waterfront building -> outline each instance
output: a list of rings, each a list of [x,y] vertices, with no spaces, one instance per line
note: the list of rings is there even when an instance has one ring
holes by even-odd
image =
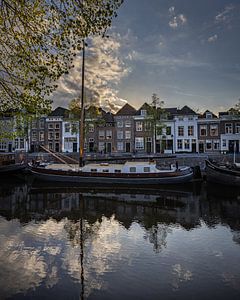
[[[198,120],[198,145],[199,153],[214,152],[219,152],[220,150],[220,121],[217,116],[208,110],[207,109],[204,113],[199,115]]]
[[[174,114],[173,118],[175,125],[174,135],[175,141],[175,152],[178,153],[193,153],[198,152],[198,142],[197,144],[198,136],[197,124],[198,116],[196,112],[195,112],[187,106],[185,106],[181,109],[178,109]]]
[[[114,115],[115,131],[115,139],[116,143],[115,145],[115,149],[117,153],[130,153],[135,151],[135,142],[134,133],[135,135],[134,126],[134,117],[136,113],[136,109],[127,103]]]
[[[240,115],[233,114],[232,115],[230,111],[226,112],[221,112],[219,113],[220,123],[220,141],[221,139],[220,147],[221,153],[225,153],[229,152],[233,154],[234,150],[238,153],[240,150]]]

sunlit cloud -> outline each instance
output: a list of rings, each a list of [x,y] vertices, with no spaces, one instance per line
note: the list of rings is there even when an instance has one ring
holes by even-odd
[[[175,29],[180,26],[185,24],[187,21],[187,17],[182,14],[176,14],[175,11],[175,7],[173,6],[169,8],[169,12],[170,18],[171,18],[169,22],[169,26],[174,29]]]
[[[208,38],[208,42],[211,43],[216,42],[217,38],[218,40],[218,35],[216,34]]]
[[[215,21],[217,23],[224,22],[228,19],[230,18],[230,13],[234,8],[234,6],[232,5],[228,5],[230,6],[226,6],[222,12],[217,15],[216,14]]]
[[[88,43],[88,47],[86,47],[85,66],[85,92],[86,102],[89,104],[94,104],[110,110],[117,110],[125,104],[127,100],[119,98],[117,87],[123,78],[129,74],[130,70],[124,63],[120,57],[121,39],[119,35],[104,39],[101,36],[93,37]],[[63,105],[67,106],[70,100],[81,97],[81,77],[82,59],[81,55],[77,55],[74,62],[74,67],[69,74],[61,78],[58,83],[58,88],[53,96],[55,105]]]

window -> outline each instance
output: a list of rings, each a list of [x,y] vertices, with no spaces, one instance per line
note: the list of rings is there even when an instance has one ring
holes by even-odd
[[[178,149],[182,149],[183,147],[183,145],[182,140],[177,140],[177,147]]]
[[[123,131],[121,130],[117,130],[117,139],[123,139]]]
[[[187,120],[192,121],[193,120],[193,116],[191,116],[187,118],[189,119]]]
[[[178,126],[178,136],[184,136],[184,126]]]
[[[71,129],[72,133],[77,133],[78,131],[78,124],[77,123],[73,123],[71,126],[72,128]]]
[[[102,172],[107,173],[109,172],[109,169],[103,169]]]
[[[123,151],[123,142],[117,142],[117,150],[119,151]]]
[[[44,120],[42,119],[41,118],[39,127],[42,129],[44,128]]]
[[[150,121],[146,121],[145,124],[145,131],[150,131],[151,129],[151,122]]]
[[[194,134],[194,126],[188,126],[188,136],[193,136]]]
[[[19,140],[18,139],[19,138],[15,139],[15,149],[19,149]]]
[[[143,123],[139,121],[137,121],[136,124],[136,131],[142,131],[143,129]]]
[[[112,139],[112,130],[106,130],[106,139]]]
[[[171,135],[171,128],[172,127],[168,126],[166,128],[166,135]]]
[[[48,140],[52,140],[54,138],[53,133],[54,132],[49,132],[48,135]]]
[[[58,140],[59,140],[60,136],[60,133],[59,132],[55,132],[55,139]]]
[[[217,140],[215,141],[213,141],[213,149],[215,150],[219,150],[219,141]]]
[[[51,142],[47,145],[49,145],[48,148],[49,146],[49,150],[53,150],[53,144]]]
[[[217,136],[218,134],[218,125],[210,125],[210,135],[213,136]]]
[[[48,125],[48,129],[53,129],[53,124],[51,123],[49,124]]]
[[[138,137],[140,138],[135,138],[135,146],[136,150],[143,150],[144,148],[144,138],[142,137]]]
[[[55,124],[55,129],[59,129],[60,128],[60,124],[58,123]]]
[[[143,108],[140,112],[141,116],[146,116],[147,115],[147,111],[144,109]]]
[[[130,167],[130,169],[129,169],[131,173],[135,173],[136,171],[136,167]]]
[[[212,150],[212,144],[211,140],[206,140],[206,150]]]
[[[235,128],[235,133],[240,133],[240,123],[236,123]]]
[[[144,167],[144,172],[148,172],[149,174],[150,170],[150,167]]]
[[[105,149],[105,143],[103,142],[99,142],[99,151],[104,151]]]
[[[94,138],[89,138],[89,142],[94,142]]]
[[[225,126],[225,133],[228,134],[232,134],[233,132],[232,123],[226,123]]]
[[[119,128],[123,127],[123,121],[117,121],[117,127]]]
[[[32,120],[32,128],[35,129],[37,128],[37,120]]]
[[[223,141],[222,139],[222,146],[224,147],[228,146],[227,145],[225,138]]]
[[[121,173],[121,170],[117,169],[115,169],[114,172],[117,173]]]
[[[185,119],[181,116],[179,116],[178,119],[179,121],[183,121]]]
[[[185,139],[184,142],[184,147],[186,150],[190,149],[190,143],[189,139]]]
[[[104,130],[99,130],[99,139],[104,139],[105,138],[105,134]]]
[[[206,119],[212,119],[212,113],[210,112],[206,112]]]
[[[94,124],[89,124],[89,132],[94,132]]]
[[[39,139],[40,141],[44,141],[44,131],[40,131],[39,134]]]
[[[207,126],[205,125],[200,125],[200,136],[207,136]]]
[[[125,127],[129,127],[127,128],[131,127],[131,121],[130,120],[126,120],[125,123]]]
[[[91,169],[91,172],[97,172],[97,169]]]
[[[32,131],[32,141],[37,141],[37,132],[36,131]]]
[[[65,124],[64,128],[66,133],[69,133],[70,131],[70,123],[65,123]]]
[[[6,150],[7,148],[7,143],[5,142],[0,142],[0,150]]]
[[[20,138],[20,149],[24,149],[24,139],[22,138]]]
[[[131,139],[131,131],[125,131],[125,139]]]

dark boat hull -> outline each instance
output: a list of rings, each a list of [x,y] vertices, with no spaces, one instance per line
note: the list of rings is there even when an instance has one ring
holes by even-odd
[[[129,185],[144,185],[175,184],[186,183],[192,180],[193,176],[193,173],[191,169],[182,172],[180,171],[170,175],[171,174],[162,175],[164,174],[157,175],[155,174],[147,176],[144,174],[136,174],[133,176],[130,174],[94,174],[90,174],[78,172],[68,172],[52,170],[41,168],[32,167],[31,172],[35,178],[41,180],[41,181],[70,183],[87,184],[107,184],[116,185],[120,184]]]
[[[240,171],[236,170],[227,169],[227,168],[220,167],[207,160],[206,163],[206,180],[210,182],[221,184],[229,186],[235,186],[240,188]]]
[[[13,174],[18,172],[26,168],[26,165],[21,163],[15,163],[17,164],[12,164],[0,166],[0,175],[2,176],[6,174]]]

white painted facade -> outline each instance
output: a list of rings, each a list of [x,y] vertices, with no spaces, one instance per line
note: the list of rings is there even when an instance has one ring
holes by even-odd
[[[78,129],[79,124],[78,122],[64,121],[62,123],[62,152],[78,152],[79,146],[79,138]]]
[[[174,138],[175,152],[198,152],[198,130],[197,123],[198,117],[195,115],[179,115],[174,117],[174,122],[175,120],[174,127],[175,125],[174,132]]]

